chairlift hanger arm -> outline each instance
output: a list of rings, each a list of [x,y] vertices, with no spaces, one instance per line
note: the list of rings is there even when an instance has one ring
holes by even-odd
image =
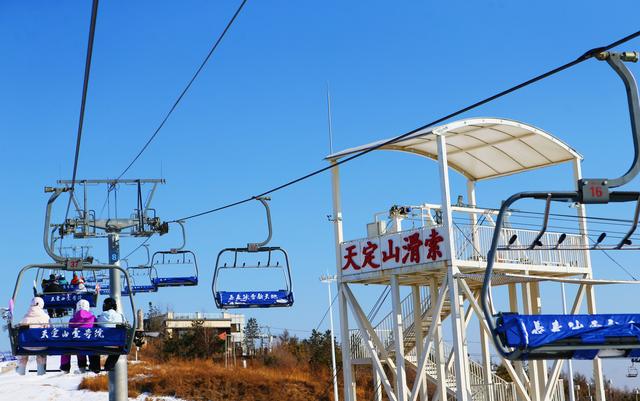
[[[148,267],[151,266],[151,256],[149,248],[149,244],[142,243],[142,247],[144,247],[146,252],[147,260],[145,263],[144,267]]]
[[[247,247],[249,251],[256,251],[269,243],[272,237],[272,227],[270,209],[267,202],[271,199],[268,197],[256,197],[253,199],[260,201],[263,205],[265,209],[268,227],[268,236],[266,240],[262,242],[258,243],[247,243]]]
[[[541,229],[534,240],[530,245],[528,249],[532,250],[537,246],[542,246],[542,243],[540,241],[546,231],[548,226],[549,214],[551,202],[551,194],[548,194],[546,201],[544,215],[544,221],[543,225]]]
[[[609,180],[609,187],[619,187],[631,181],[640,171],[640,103],[636,81],[634,76],[623,62],[637,62],[639,57],[638,52],[627,52],[617,53],[603,52],[596,57],[599,59],[605,59],[623,81],[625,86],[629,111],[634,149],[634,160],[628,171],[622,176],[618,178]]]
[[[580,200],[586,203],[606,203],[608,199],[609,188],[616,188],[628,183],[640,172],[640,100],[636,82],[632,73],[623,62],[637,62],[639,58],[639,52],[623,52],[619,53],[604,51],[595,55],[598,60],[605,60],[619,76],[622,80],[625,86],[629,111],[634,149],[634,156],[633,161],[626,173],[619,177],[614,179],[598,178],[585,178],[580,180],[578,185],[581,196]]]
[[[52,207],[54,203],[63,192],[69,191],[69,187],[61,188],[56,188],[46,187],[45,190],[46,193],[51,192],[52,194],[49,199],[47,203],[45,217],[44,230],[43,243],[46,253],[56,262],[60,263],[64,263],[66,259],[63,257],[55,253],[51,245],[49,238],[49,232],[51,219],[51,215]]]
[[[184,225],[184,221],[181,220],[174,222],[177,223],[180,227],[182,235],[182,243],[179,247],[175,248],[171,248],[171,252],[174,253],[183,250],[186,244],[186,231]]]

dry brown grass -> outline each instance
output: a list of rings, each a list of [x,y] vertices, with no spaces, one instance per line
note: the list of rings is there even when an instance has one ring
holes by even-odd
[[[240,367],[225,369],[224,367],[205,360],[185,361],[174,360],[167,363],[149,363],[129,365],[129,395],[135,397],[145,392],[153,396],[172,396],[190,400],[201,400],[214,401],[218,400],[267,401],[272,400],[307,401],[311,400],[330,401],[326,377],[315,377],[311,374],[294,370],[285,371],[261,366],[252,366],[246,369]],[[107,391],[108,381],[106,375],[83,378],[80,388],[95,391]]]

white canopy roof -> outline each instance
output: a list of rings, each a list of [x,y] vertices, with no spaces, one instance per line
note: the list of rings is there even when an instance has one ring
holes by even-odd
[[[582,159],[581,155],[559,139],[537,128],[517,121],[493,118],[473,118],[453,122],[445,125],[425,128],[397,142],[383,146],[379,150],[393,150],[413,153],[437,160],[437,134],[446,136],[448,162],[450,167],[474,181],[498,177],[558,164],[576,159]],[[366,150],[388,141],[383,140],[377,142],[349,149],[330,155],[325,159],[334,160]]]

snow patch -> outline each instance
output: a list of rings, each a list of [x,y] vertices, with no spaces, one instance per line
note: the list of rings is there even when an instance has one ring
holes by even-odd
[[[10,395],[11,401],[105,401],[109,395],[105,392],[94,392],[86,390],[77,390],[85,374],[67,374],[60,372],[51,372],[39,377],[35,372],[29,372],[24,376],[20,376],[13,369],[0,375],[0,394]],[[142,394],[135,398],[128,398],[132,401],[145,401],[149,398],[160,401],[186,401],[175,397],[156,396],[148,394]],[[48,369],[58,368],[59,358],[48,357]],[[36,370],[35,357],[31,357],[26,370]],[[71,372],[76,371],[75,358],[72,358]],[[0,366],[5,366],[9,363],[3,362]]]

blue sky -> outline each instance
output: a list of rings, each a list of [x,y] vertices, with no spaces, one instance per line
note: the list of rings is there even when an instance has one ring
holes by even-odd
[[[154,204],[163,219],[170,220],[252,195],[322,166],[328,150],[325,89],[328,81],[333,99],[334,149],[341,149],[396,135],[570,60],[590,48],[603,45],[638,29],[631,19],[640,9],[634,1],[462,2],[323,2],[249,1],[233,28],[155,141],[127,177],[163,177],[168,181],[157,193]],[[24,2],[0,1],[0,122],[4,223],[0,236],[6,280],[0,281],[0,299],[8,300],[18,266],[48,260],[40,243],[46,198],[41,189],[71,175],[90,7],[90,1]],[[79,168],[79,178],[115,177],[123,170],[159,123],[239,3],[226,0],[218,2],[101,2]],[[584,175],[613,176],[624,171],[631,157],[626,102],[621,84],[606,64],[590,61],[463,116],[496,116],[525,121],[560,137],[584,155]],[[325,215],[331,213],[330,176],[322,175],[273,195],[274,243],[287,248],[291,255],[297,304],[291,309],[247,312],[265,325],[311,331],[326,311],[326,290],[317,277],[334,269],[333,230]],[[345,238],[360,238],[373,214],[395,204],[438,202],[436,163],[405,155],[378,152],[343,167]],[[199,256],[202,286],[168,290],[136,300],[141,307],[150,301],[177,311],[215,311],[209,285],[217,250],[262,239],[265,231],[262,208],[256,202],[188,222],[189,245]],[[478,204],[493,207],[514,190],[571,186],[568,165],[479,185]],[[617,266],[596,255],[596,274],[620,276]],[[637,385],[621,379],[627,362],[606,363],[616,384]],[[602,296],[600,310],[618,311],[613,296]],[[176,235],[152,241],[152,250],[170,246]],[[374,302],[377,289],[360,289],[365,304]],[[453,172],[453,194],[464,193],[463,180]],[[105,240],[92,241],[97,258],[104,258]],[[140,240],[123,239],[123,254],[134,248]],[[640,44],[636,39],[621,50],[637,50]],[[97,195],[93,208],[100,209],[105,195]],[[632,256],[619,256],[633,270]],[[627,188],[639,189],[636,181]]]

